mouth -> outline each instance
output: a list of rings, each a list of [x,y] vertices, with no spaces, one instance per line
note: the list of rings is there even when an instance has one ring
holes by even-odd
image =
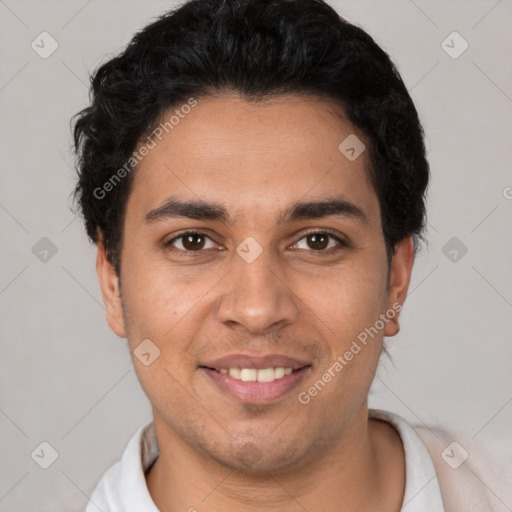
[[[288,367],[286,368],[282,367],[258,369],[254,368],[239,368],[235,367],[233,368],[212,369],[225,375],[229,375],[231,378],[245,382],[272,382],[292,373],[294,368]]]
[[[274,402],[284,397],[299,385],[311,368],[311,363],[277,355],[273,356],[255,357],[243,355],[230,356],[206,363],[198,368],[207,376],[209,380],[220,392],[241,403],[250,404],[266,404]]]

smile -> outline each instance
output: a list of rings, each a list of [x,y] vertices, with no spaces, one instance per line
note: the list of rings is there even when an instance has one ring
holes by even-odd
[[[283,398],[297,386],[311,369],[311,365],[306,361],[302,361],[282,356],[253,357],[244,355],[229,356],[203,364],[199,368],[208,378],[208,382],[224,395],[241,403],[260,404],[267,404]]]
[[[289,367],[288,368],[278,367],[274,368],[270,367],[270,368],[261,369],[249,368],[222,368],[218,370],[221,374],[228,375],[236,380],[240,380],[244,382],[271,382],[275,380],[283,378],[286,375],[293,373],[293,368]]]

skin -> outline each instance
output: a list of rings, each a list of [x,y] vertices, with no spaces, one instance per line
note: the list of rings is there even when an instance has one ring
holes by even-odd
[[[232,93],[215,97],[199,98],[197,106],[141,161],[135,175],[125,214],[120,280],[107,260],[102,244],[98,245],[97,269],[110,327],[121,337],[127,337],[138,378],[151,403],[161,455],[146,476],[150,496],[161,511],[197,510],[364,511],[399,511],[405,487],[404,451],[397,432],[386,422],[368,419],[367,399],[385,337],[398,333],[398,314],[305,406],[297,400],[298,393],[311,387],[364,329],[374,325],[382,313],[405,300],[414,258],[412,239],[408,238],[397,244],[389,269],[386,255],[378,199],[368,177],[368,152],[351,162],[338,149],[339,143],[356,130],[331,101],[289,95],[253,104]],[[309,361],[311,365],[299,387],[272,403],[259,405],[241,403],[215,387],[198,367],[206,359],[242,352],[253,354],[281,354]],[[201,200],[223,205],[231,218],[226,222],[175,217],[146,221],[144,216],[170,199]],[[366,219],[341,214],[279,223],[279,217],[294,202],[323,200],[339,196],[359,207]],[[150,339],[160,350],[159,357],[146,367],[132,353],[143,339]],[[235,250],[250,235],[262,247],[262,254],[249,264]],[[211,237],[191,247],[180,239],[167,248],[164,244],[192,227]],[[330,238],[328,248],[307,236],[307,230],[330,231],[347,243],[345,247]]]

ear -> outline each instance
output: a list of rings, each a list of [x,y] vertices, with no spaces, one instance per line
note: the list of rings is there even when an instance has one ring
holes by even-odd
[[[106,319],[109,326],[119,337],[126,338],[126,334],[119,286],[119,279],[112,265],[108,260],[105,248],[103,242],[99,239],[97,249],[96,270],[106,310]]]
[[[408,237],[397,243],[392,257],[388,291],[388,309],[396,310],[396,315],[386,323],[384,331],[384,336],[395,336],[399,331],[399,313],[405,300],[409,286],[412,269],[414,261],[414,246],[412,237]]]

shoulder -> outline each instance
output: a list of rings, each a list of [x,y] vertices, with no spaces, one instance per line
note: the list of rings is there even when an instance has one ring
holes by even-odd
[[[116,462],[104,473],[91,496],[85,512],[96,512],[100,509],[104,512],[121,512],[129,510],[143,510],[147,512],[159,512],[149,494],[145,479],[145,471],[158,455],[158,448],[153,423],[149,422],[139,428],[129,441],[126,447],[121,459]]]
[[[440,428],[432,428],[426,425],[418,426],[410,424],[399,415],[386,411],[371,409],[369,413],[370,417],[387,421],[397,430],[402,440],[406,458],[406,472],[410,482],[406,482],[406,493],[412,481],[419,481],[419,488],[424,483],[423,487],[416,493],[417,484],[412,494],[417,498],[425,497],[425,492],[429,489],[428,502],[436,495],[431,486],[438,488],[442,502],[439,509],[448,512],[510,512],[512,500],[512,446],[510,442],[493,440],[493,445],[485,445],[478,439],[470,438],[458,432],[448,432]]]
[[[429,453],[435,468],[446,512],[494,512],[509,511],[510,496],[504,496],[512,487],[512,481],[500,482],[508,470],[508,478],[511,477],[510,470],[486,453],[484,447],[471,439],[458,433],[450,433],[437,428],[429,428],[425,426],[412,426],[427,449]]]
[[[118,512],[117,502],[116,498],[117,494],[116,483],[120,481],[121,467],[121,462],[117,461],[105,472],[96,486],[90,498],[86,507],[85,512],[96,512],[99,510],[113,512]]]

